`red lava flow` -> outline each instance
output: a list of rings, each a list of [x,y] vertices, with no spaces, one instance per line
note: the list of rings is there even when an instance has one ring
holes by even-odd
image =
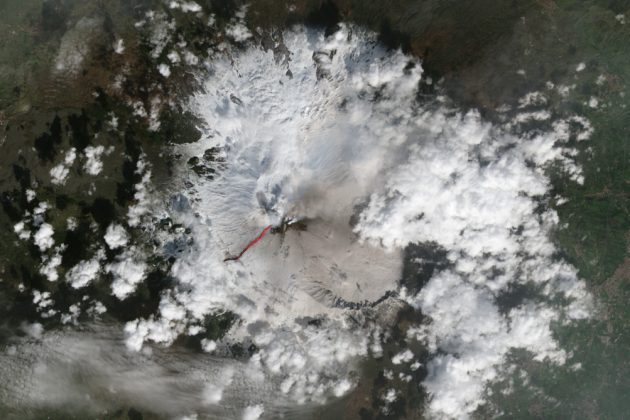
[[[239,260],[242,256],[247,250],[258,242],[267,232],[272,226],[273,225],[268,225],[268,226],[264,228],[260,234],[253,240],[236,256],[234,256],[228,257],[223,260],[225,262],[230,261],[234,261]]]

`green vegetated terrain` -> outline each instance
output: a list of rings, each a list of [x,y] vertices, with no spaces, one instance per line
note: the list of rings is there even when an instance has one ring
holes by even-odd
[[[630,387],[630,263],[628,243],[630,228],[630,98],[628,88],[630,77],[630,27],[623,19],[630,14],[630,7],[626,2],[584,1],[547,1],[544,8],[537,9],[516,25],[513,34],[493,49],[493,53],[508,52],[493,69],[502,74],[514,74],[517,69],[524,70],[524,75],[504,77],[512,87],[525,83],[545,93],[545,82],[571,87],[567,96],[549,95],[551,108],[559,115],[575,114],[585,116],[595,129],[589,140],[577,144],[580,153],[577,159],[583,170],[584,184],[580,185],[557,173],[552,174],[553,195],[565,198],[567,202],[555,205],[560,219],[560,228],[556,233],[556,240],[563,252],[562,256],[575,266],[595,297],[597,312],[595,319],[569,327],[557,326],[557,336],[563,347],[569,350],[568,369],[557,369],[545,364],[527,363],[527,355],[513,354],[521,369],[493,388],[492,401],[502,408],[501,413],[486,407],[479,412],[481,417],[492,413],[507,418],[619,418],[630,411],[630,402],[627,397]],[[506,81],[489,76],[483,80],[492,58],[478,64],[472,73],[486,82],[486,91],[507,89]],[[580,63],[586,65],[582,71],[575,71]],[[492,101],[491,94],[478,95]]]
[[[175,156],[157,157],[167,143],[196,141],[199,135],[190,114],[178,112],[177,104],[160,115],[160,129],[148,130],[148,118],[135,112],[134,103],[149,109],[153,98],[174,103],[185,96],[193,80],[190,72],[182,71],[166,80],[160,78],[150,54],[150,29],[135,29],[133,23],[151,9],[173,14],[181,33],[171,43],[186,41],[199,57],[206,53],[209,43],[218,41],[198,30],[200,23],[160,2],[130,2],[114,0],[99,2],[79,2],[72,0],[35,0],[28,2],[8,1],[0,4],[0,35],[9,41],[0,45],[0,127],[0,291],[0,343],[17,332],[23,322],[41,322],[48,328],[60,327],[59,317],[42,318],[32,303],[34,290],[51,293],[56,311],[67,311],[69,306],[87,296],[103,302],[114,321],[126,321],[155,312],[161,291],[170,283],[166,275],[171,263],[156,257],[146,283],[139,287],[138,292],[124,303],[112,297],[107,275],[84,290],[75,290],[64,281],[49,282],[40,272],[42,253],[31,242],[19,240],[12,227],[42,203],[48,203],[45,221],[53,227],[55,244],[66,244],[58,271],[60,280],[79,261],[91,258],[103,245],[103,234],[111,222],[124,223],[129,206],[134,204],[135,186],[143,176],[136,171],[140,159],[151,161],[152,180],[159,185],[167,178]],[[80,33],[77,41],[89,44],[89,53],[83,57],[84,65],[78,74],[54,74],[55,62],[61,45],[85,17],[96,23],[88,30],[97,36]],[[107,152],[102,155],[103,171],[97,176],[86,175],[80,154],[89,146],[103,146]],[[50,169],[62,161],[65,154],[74,146],[78,156],[71,168],[67,182],[61,185],[51,184]],[[171,232],[180,228],[169,219],[156,220],[156,228]],[[115,54],[112,47],[117,36],[125,40],[124,54]],[[115,78],[124,72],[125,80],[118,88],[113,88]],[[67,227],[68,218],[76,220],[77,228],[71,232]],[[140,229],[135,229],[133,236],[147,235]],[[35,198],[27,199],[28,190],[35,192]],[[106,257],[110,260],[116,256],[108,251]]]
[[[580,4],[580,9],[574,10],[571,2],[563,2],[563,9],[559,11],[558,24],[566,28],[564,37],[580,47],[575,57],[587,66],[577,77],[569,106],[589,119],[595,130],[590,140],[583,145],[586,149],[580,157],[580,163],[584,171],[585,185],[579,186],[568,183],[563,185],[558,181],[558,193],[570,200],[558,208],[561,219],[569,224],[569,228],[558,235],[560,240],[584,278],[594,285],[602,285],[619,268],[627,254],[627,235],[630,228],[630,93],[627,85],[630,80],[630,57],[627,47],[630,37],[630,26],[621,24],[615,17],[615,11],[592,4],[587,6]],[[599,105],[595,108],[586,105],[591,97],[598,98]]]
[[[0,45],[0,56],[2,60],[0,64],[0,111],[20,96],[21,86],[27,72],[28,62],[37,54],[33,23],[30,18],[40,10],[42,1],[34,0],[30,1],[8,0],[0,4],[0,12],[3,16],[0,20],[0,32],[3,37],[3,41]]]

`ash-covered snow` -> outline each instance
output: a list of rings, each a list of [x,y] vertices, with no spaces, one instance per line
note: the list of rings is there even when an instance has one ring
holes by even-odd
[[[573,267],[559,259],[549,234],[557,228],[558,216],[549,206],[550,183],[545,169],[558,164],[575,183],[584,181],[568,139],[587,140],[593,130],[587,120],[574,114],[552,122],[543,93],[528,94],[503,126],[489,124],[475,111],[462,112],[446,102],[421,105],[416,101],[422,70],[419,61],[381,46],[374,34],[344,24],[339,31],[326,39],[321,31],[297,28],[282,35],[290,54],[288,63],[256,46],[234,50],[210,63],[205,90],[192,99],[190,108],[204,120],[204,137],[196,143],[171,146],[184,163],[213,149],[221,159],[206,163],[216,169],[211,178],[194,173],[184,164],[175,169],[174,187],[189,205],[161,207],[151,185],[151,167],[143,155],[135,172],[142,176],[126,221],[131,228],[147,228],[151,214],[166,213],[190,232],[191,242],[177,255],[170,273],[176,285],[163,293],[157,314],[127,323],[125,330],[127,348],[140,351],[149,342],[170,345],[182,334],[199,334],[208,316],[230,312],[239,318],[223,341],[253,343],[257,351],[247,360],[228,362],[199,388],[197,410],[229,403],[240,393],[258,386],[265,391],[238,409],[244,419],[266,415],[275,405],[320,403],[349,393],[356,386],[358,363],[370,355],[383,355],[382,335],[403,302],[422,312],[428,321],[410,328],[407,342],[421,342],[431,352],[423,385],[429,394],[429,416],[466,418],[484,401],[487,384],[500,378],[502,365],[515,347],[530,352],[534,360],[562,364],[570,360],[570,352],[559,347],[551,331],[552,324],[582,319],[590,315],[590,297]],[[102,272],[113,276],[112,293],[121,300],[132,294],[150,271],[144,251],[132,244],[107,264],[98,259],[81,261],[65,277],[76,288],[87,285]],[[448,264],[417,291],[399,287],[405,248],[418,242],[444,248]],[[502,313],[496,299],[514,284],[539,286],[543,299],[532,298]],[[236,254],[267,225],[277,225],[289,217],[302,222],[281,234],[268,233],[238,261],[224,262],[225,257]],[[391,359],[402,382],[421,366],[405,348]],[[162,25],[152,33],[153,54],[160,55],[172,33],[172,23],[161,15]],[[240,43],[251,39],[242,10],[228,26],[227,36]],[[121,225],[111,225],[104,238],[110,250],[129,245],[130,239]],[[35,242],[43,252],[54,245],[51,226],[41,222],[34,231]],[[207,357],[214,357],[224,346],[220,339],[201,342]],[[392,387],[381,395],[385,413],[400,396]],[[534,121],[548,128],[516,136],[517,129]],[[49,306],[47,295],[36,296],[43,312]],[[16,224],[15,233],[26,237],[27,226]],[[566,304],[551,306],[547,301],[562,296]],[[184,2],[171,3],[184,10]]]
[[[574,268],[558,259],[549,235],[559,221],[553,209],[537,210],[550,189],[545,169],[558,162],[576,183],[584,180],[566,145],[571,135],[585,141],[592,130],[586,119],[573,115],[551,122],[544,95],[538,91],[523,98],[517,113],[503,126],[489,125],[474,110],[464,113],[445,105],[422,106],[416,103],[416,89],[421,78],[421,64],[407,56],[381,48],[373,34],[346,26],[326,40],[320,32],[298,28],[283,35],[291,60],[285,65],[270,53],[254,47],[214,60],[204,94],[195,97],[192,107],[203,117],[208,127],[202,141],[174,147],[187,160],[213,147],[226,159],[219,174],[211,180],[180,169],[179,178],[192,182],[195,188],[185,192],[193,209],[175,211],[172,216],[191,230],[195,243],[176,260],[171,273],[181,286],[164,295],[158,315],[127,324],[128,346],[139,350],[146,340],[167,344],[212,313],[231,311],[242,321],[228,333],[231,338],[251,340],[258,348],[248,364],[277,385],[277,390],[297,403],[318,402],[347,393],[356,383],[349,370],[358,359],[383,352],[377,331],[388,326],[384,320],[348,322],[347,314],[398,289],[403,249],[412,243],[432,243],[447,250],[449,268],[439,272],[415,295],[401,289],[401,297],[432,320],[411,330],[407,340],[423,342],[432,353],[424,386],[430,394],[429,409],[433,416],[466,417],[484,401],[486,383],[498,378],[498,368],[514,347],[529,350],[535,359],[561,364],[569,358],[552,337],[551,323],[588,317],[591,301]],[[551,307],[540,301],[530,301],[501,315],[495,299],[513,284],[541,284],[546,297],[565,296],[569,303],[563,308]],[[267,224],[276,224],[287,217],[305,221],[305,230],[290,229],[282,235],[268,234],[238,262],[223,263],[225,256],[236,253]],[[517,136],[512,129],[533,120],[548,123],[550,129]],[[404,350],[391,360],[410,372],[419,368],[410,350]],[[299,317],[324,317],[319,327],[297,323]],[[384,401],[391,404],[398,394],[389,392]],[[206,341],[203,346],[214,352],[216,343]],[[401,372],[399,376],[406,381],[412,377]]]
[[[61,39],[58,53],[54,61],[54,70],[56,74],[63,75],[76,75],[82,68],[85,60],[88,56],[90,51],[90,43],[102,33],[100,26],[103,24],[102,19],[89,17],[82,17],[71,29],[67,30]]]

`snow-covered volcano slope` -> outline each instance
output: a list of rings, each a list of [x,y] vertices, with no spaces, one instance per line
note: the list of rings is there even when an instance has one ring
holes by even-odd
[[[371,306],[394,290],[433,321],[417,328],[408,340],[423,340],[436,355],[428,365],[429,375],[424,384],[431,395],[430,410],[437,416],[465,416],[482,402],[485,383],[497,377],[499,367],[512,347],[528,349],[538,358],[563,363],[568,355],[555,344],[550,327],[552,322],[587,317],[589,298],[574,269],[555,257],[555,248],[547,237],[557,223],[557,215],[547,207],[549,182],[543,169],[556,162],[578,183],[581,175],[564,145],[570,137],[587,138],[588,124],[577,118],[549,122],[547,113],[538,119],[549,127],[518,138],[508,133],[510,127],[528,120],[526,112],[504,127],[493,127],[474,112],[463,114],[443,105],[420,105],[415,98],[422,71],[418,61],[380,45],[373,34],[346,25],[326,39],[321,31],[299,28],[283,33],[289,56],[279,56],[255,46],[229,52],[212,63],[204,92],[193,99],[193,107],[205,122],[205,137],[196,143],[174,147],[184,162],[211,160],[203,176],[181,168],[178,182],[191,184],[171,213],[193,231],[194,243],[177,259],[172,272],[179,285],[164,297],[157,317],[127,324],[128,345],[138,349],[146,339],[167,344],[183,333],[197,332],[205,315],[232,310],[242,321],[228,334],[231,338],[252,340],[259,349],[250,363],[278,384],[278,391],[299,402],[346,393],[354,381],[349,372],[357,357],[379,352],[380,329],[388,324]],[[398,286],[404,246],[423,242],[446,248],[450,268],[436,274],[416,296],[407,296]],[[542,285],[546,299],[524,302],[503,315],[495,299],[513,283]],[[265,236],[237,262],[223,262],[227,255],[237,253],[267,225],[281,223],[286,217],[304,221],[303,229],[289,229],[283,234]],[[567,298],[565,305],[547,305],[548,298],[561,295]],[[391,298],[378,304],[380,315],[393,305]],[[319,317],[323,322],[305,324],[304,317]]]

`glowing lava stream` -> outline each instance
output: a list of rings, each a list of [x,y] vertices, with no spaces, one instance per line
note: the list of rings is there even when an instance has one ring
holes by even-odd
[[[161,298],[159,315],[126,324],[127,346],[139,350],[145,341],[172,343],[179,335],[202,331],[208,316],[229,311],[239,319],[222,340],[254,344],[257,350],[246,366],[259,374],[256,385],[270,385],[268,404],[279,396],[300,404],[345,394],[357,383],[355,363],[370,354],[382,356],[382,343],[400,308],[400,300],[386,299],[381,305],[370,305],[399,290],[405,246],[424,242],[446,250],[447,265],[432,275],[416,295],[399,295],[431,321],[412,327],[407,340],[422,343],[432,352],[424,385],[431,396],[431,412],[463,419],[483,402],[486,383],[499,375],[499,368],[514,347],[531,351],[537,359],[562,364],[568,357],[553,338],[551,324],[562,319],[582,319],[589,314],[589,298],[573,267],[558,259],[549,234],[558,224],[554,210],[539,211],[540,199],[549,193],[549,182],[543,169],[558,162],[578,183],[581,175],[566,147],[576,118],[550,123],[548,132],[514,136],[509,125],[497,127],[483,121],[478,112],[459,113],[440,101],[430,106],[417,103],[417,90],[423,69],[414,59],[381,46],[375,35],[346,25],[329,37],[318,31],[299,27],[282,35],[289,54],[284,60],[256,46],[213,61],[205,89],[190,104],[203,122],[204,137],[194,143],[172,146],[183,162],[215,155],[213,176],[206,179],[182,164],[177,181],[190,186],[181,194],[187,205],[171,209],[173,219],[190,230],[193,241],[177,256],[170,273],[178,284]],[[562,297],[570,302],[560,310],[536,299],[503,313],[494,301],[514,284],[539,284],[548,298]],[[271,228],[267,228],[252,242],[251,235],[263,226],[277,226],[287,215],[309,221],[305,230],[289,229],[282,235],[268,235],[255,252],[245,253]],[[226,248],[246,243],[242,264],[224,264]],[[577,137],[587,138],[588,124]]]
[[[262,239],[262,238],[272,226],[273,225],[269,225],[263,229],[260,234],[245,247],[238,255],[225,258],[224,262],[230,261],[234,261],[239,260],[246,251],[255,244]]]

